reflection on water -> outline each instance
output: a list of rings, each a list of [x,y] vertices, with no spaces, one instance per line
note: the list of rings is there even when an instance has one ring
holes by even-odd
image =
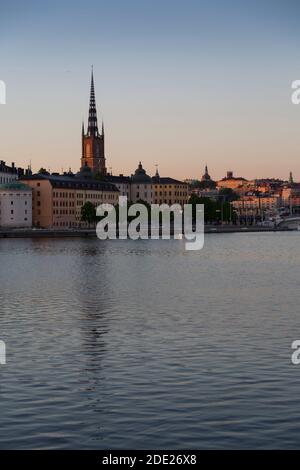
[[[101,241],[88,239],[36,240],[0,240],[0,303],[0,338],[7,344],[7,366],[0,366],[0,448],[196,448],[298,447],[300,443],[300,368],[291,364],[291,342],[300,338],[299,295],[300,237],[298,233],[266,234],[206,235],[205,248],[200,252],[186,252],[182,241]]]

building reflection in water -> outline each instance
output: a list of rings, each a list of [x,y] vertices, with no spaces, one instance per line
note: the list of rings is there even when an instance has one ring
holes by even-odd
[[[79,252],[76,258],[76,276],[74,276],[74,295],[76,296],[78,328],[81,351],[82,370],[86,373],[85,381],[86,392],[100,391],[103,378],[103,360],[106,354],[106,340],[105,336],[109,333],[111,320],[110,316],[111,308],[111,301],[113,297],[112,285],[113,281],[109,260],[109,251],[108,244],[94,239],[82,239],[75,244]],[[91,395],[94,411],[102,411],[100,406],[101,398],[100,393]]]

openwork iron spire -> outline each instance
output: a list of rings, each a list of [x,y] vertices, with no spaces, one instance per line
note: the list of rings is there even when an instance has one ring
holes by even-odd
[[[90,102],[89,112],[88,127],[88,135],[93,136],[98,136],[98,126],[97,113],[96,104],[95,93],[94,82],[93,67],[92,69],[91,81]]]

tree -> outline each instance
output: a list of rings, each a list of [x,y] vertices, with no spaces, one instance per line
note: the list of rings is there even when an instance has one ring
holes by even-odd
[[[229,188],[222,188],[221,190],[220,188],[219,194],[220,198],[221,198],[225,201],[231,202],[239,199],[240,197],[233,189]]]
[[[87,222],[90,227],[91,222],[92,223],[95,223],[96,221],[96,211],[95,207],[92,203],[88,201],[82,206],[81,211],[81,221],[86,222]]]
[[[200,197],[194,194],[192,194],[188,203],[193,205],[193,218],[195,221],[196,215],[196,204],[204,204],[204,215],[205,223],[219,222],[223,221],[227,222],[235,219],[231,206],[230,202],[222,200],[216,201],[213,199],[205,197]]]
[[[193,193],[192,193],[189,200],[189,204],[196,205],[196,204],[200,204],[200,202],[201,198],[197,195]]]
[[[214,199],[208,198],[200,198],[200,204],[204,204],[204,218],[206,223],[209,222],[209,223],[214,222],[218,220],[218,215],[217,211],[219,210],[218,204]]]
[[[212,180],[203,180],[201,181],[197,180],[193,180],[191,184],[192,189],[207,190],[214,190],[216,187],[216,182],[215,182]]]
[[[40,171],[39,169],[38,174],[45,175],[49,175],[49,172],[44,168],[40,168]]]
[[[193,207],[193,218],[195,221],[196,217],[196,204],[200,204],[204,205],[204,218],[206,223],[209,222],[213,222],[211,221],[217,220],[217,202],[212,199],[204,197],[200,197],[195,194],[192,194],[190,198],[189,202]]]

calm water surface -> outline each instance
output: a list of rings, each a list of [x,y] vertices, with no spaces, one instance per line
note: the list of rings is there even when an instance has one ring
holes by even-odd
[[[0,338],[7,343],[7,366],[0,366],[0,448],[39,449],[51,448],[80,449],[155,448],[300,448],[300,366],[291,365],[291,342],[300,338],[300,233],[265,234],[215,234],[206,236],[205,247],[201,252],[184,252],[184,243],[177,241],[145,241],[141,242],[84,240],[0,240]]]

